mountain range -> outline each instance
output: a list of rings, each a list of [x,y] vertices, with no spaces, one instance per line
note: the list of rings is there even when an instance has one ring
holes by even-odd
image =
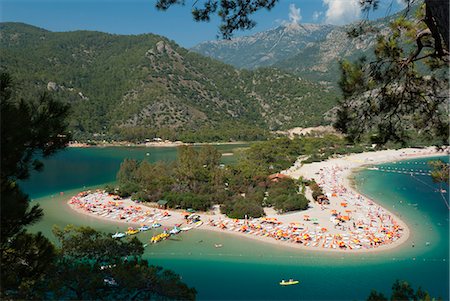
[[[117,139],[128,139],[160,136],[172,139],[212,140],[251,139],[265,131],[327,124],[326,114],[336,103],[337,96],[336,91],[323,84],[302,78],[292,73],[273,68],[260,68],[253,70],[242,70],[183,48],[167,38],[153,34],[133,35],[117,35],[91,31],[53,32],[22,23],[0,23],[0,44],[2,69],[10,73],[20,88],[19,97],[31,97],[38,91],[46,91],[55,97],[73,104],[70,116],[70,128],[76,138],[107,137]],[[325,34],[324,30],[315,33],[311,28],[311,41]],[[298,41],[302,48],[310,42]],[[201,133],[209,134],[201,137]]]
[[[321,24],[304,24],[292,23],[284,25],[262,32],[253,35],[224,40],[207,41],[194,46],[191,50],[232,65],[237,68],[253,70],[262,67],[272,67],[291,72],[303,78],[318,82],[326,82],[330,85],[335,87],[340,75],[339,68],[339,61],[343,59],[352,59],[363,55],[371,57],[376,40],[376,33],[386,31],[388,22],[397,15],[370,22],[372,33],[364,35],[363,38],[350,38],[348,33],[356,24],[340,26]]]

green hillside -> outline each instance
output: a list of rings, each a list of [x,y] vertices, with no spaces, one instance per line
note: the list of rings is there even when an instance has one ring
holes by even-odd
[[[262,69],[254,71],[240,71],[231,66],[186,50],[167,38],[151,34],[139,35],[116,35],[90,31],[52,32],[21,23],[0,23],[1,61],[2,69],[10,72],[20,89],[20,97],[29,97],[41,91],[47,91],[55,97],[72,104],[70,126],[75,139],[124,139],[128,140],[158,137],[196,141],[242,139],[257,139],[263,137],[268,130],[284,129],[296,126],[312,126],[324,124],[324,114],[335,105],[337,95],[324,86],[300,79],[291,74],[273,69]]]

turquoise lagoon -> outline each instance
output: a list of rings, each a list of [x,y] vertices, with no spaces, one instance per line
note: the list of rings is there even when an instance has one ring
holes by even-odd
[[[126,158],[132,158],[138,160],[146,160],[150,162],[163,161],[173,161],[176,157],[177,147],[88,147],[86,148],[67,148],[48,159],[44,160],[44,172],[33,172],[30,179],[20,184],[23,188],[32,198],[36,198],[61,192],[65,190],[79,188],[107,183],[115,181],[116,175],[122,161]],[[236,149],[248,146],[248,144],[226,144],[216,146],[221,153],[229,153]],[[234,162],[233,156],[223,156],[221,162],[226,163]]]
[[[180,235],[173,239],[146,248],[145,255],[151,262],[172,269],[181,275],[184,281],[197,289],[199,300],[352,300],[365,299],[373,288],[388,294],[392,283],[397,279],[407,280],[416,288],[421,285],[434,296],[440,296],[445,300],[449,300],[449,212],[436,185],[426,176],[420,176],[416,179],[406,174],[388,173],[366,169],[355,174],[354,181],[358,190],[397,214],[407,223],[411,231],[411,237],[406,243],[392,250],[362,254],[334,253],[314,250],[303,251],[219,233],[197,230]],[[44,208],[45,216],[40,223],[32,227],[31,231],[42,231],[51,238],[51,229],[54,224],[61,226],[68,224],[89,225],[103,231],[112,232],[126,227],[72,212],[65,204],[69,196],[79,191],[80,187],[96,185],[113,181],[120,162],[125,157],[152,160],[158,158],[172,161],[176,155],[175,149],[148,148],[144,149],[106,148],[102,149],[91,148],[87,149],[70,149],[46,161],[46,170],[35,176],[24,186],[33,198]],[[413,160],[384,164],[393,168],[406,167],[426,169],[428,159]],[[282,287],[277,284],[280,280],[290,278],[301,280],[298,286]],[[153,232],[138,236],[147,243]],[[223,248],[214,248],[217,243],[223,244]],[[230,151],[233,146],[222,151]]]

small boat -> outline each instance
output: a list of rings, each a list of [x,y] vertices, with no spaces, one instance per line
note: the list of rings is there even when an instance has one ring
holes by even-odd
[[[125,236],[125,233],[117,232],[111,236],[113,237],[111,238],[121,238]]]
[[[137,229],[140,231],[147,231],[151,228],[150,227],[145,225],[143,226],[142,226],[139,228]]]
[[[283,286],[294,285],[298,284],[299,282],[299,281],[291,279],[288,281],[282,280],[279,284]]]
[[[127,236],[128,235],[133,235],[138,233],[140,231],[136,229],[135,229],[131,227],[126,231]]]
[[[186,226],[185,227],[181,227],[180,230],[183,231],[187,231],[192,229],[192,227]]]
[[[170,238],[170,234],[164,232],[164,233],[159,234],[152,237],[151,240],[152,243],[156,243],[160,241],[168,238],[169,236]]]
[[[198,221],[195,223],[195,227],[198,227],[202,225],[203,223],[203,221]]]
[[[112,286],[116,286],[118,285],[114,278],[110,277],[106,277],[105,279],[104,277],[104,283],[107,285]]]
[[[152,223],[152,228],[156,228],[161,227],[161,224],[159,223],[154,223],[153,225]]]
[[[175,227],[173,229],[168,232],[171,234],[178,234],[181,230],[179,228]]]
[[[220,248],[224,245],[220,244],[215,244],[215,246],[214,244],[215,248]]]

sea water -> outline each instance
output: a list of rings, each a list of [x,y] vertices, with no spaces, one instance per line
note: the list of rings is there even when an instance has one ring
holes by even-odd
[[[125,158],[129,158],[139,160],[146,160],[150,162],[163,161],[171,161],[175,160],[177,153],[177,147],[96,147],[74,148],[67,148],[50,157],[43,160],[44,168],[43,172],[32,172],[29,180],[20,183],[24,190],[29,194],[31,198],[36,198],[61,192],[67,190],[112,182],[116,180],[116,174],[119,169],[121,163]],[[248,144],[227,144],[215,146],[221,153],[229,153],[236,149],[248,146]],[[221,161],[226,164],[233,162],[234,156],[223,156]]]
[[[419,181],[407,174],[389,173],[366,169],[357,173],[354,178],[357,189],[398,215],[407,223],[412,235],[407,242],[394,249],[373,253],[359,254],[326,252],[312,249],[308,251],[288,248],[282,245],[274,245],[221,233],[198,230],[190,231],[155,245],[150,244],[146,247],[144,256],[152,263],[171,269],[180,274],[184,282],[197,288],[199,300],[346,300],[365,299],[373,288],[388,294],[392,283],[397,279],[407,280],[416,288],[420,286],[435,296],[448,300],[449,266],[448,246],[449,242],[449,212],[442,198],[439,185],[433,183],[429,176],[421,176]],[[51,227],[56,224],[62,227],[67,224],[88,225],[107,232],[123,231],[127,226],[98,220],[94,218],[76,213],[66,206],[67,198],[79,190],[66,191],[64,195],[58,195],[59,188],[53,192],[53,197],[44,197],[37,200],[44,209],[45,215],[43,221],[33,227],[31,231],[42,231],[51,238]],[[430,159],[415,159],[409,161],[385,164],[384,167],[423,163]],[[282,279],[288,280],[290,277],[300,281],[299,285],[283,287],[278,284]],[[145,244],[158,229],[137,235]],[[60,162],[58,169],[66,170],[64,162]],[[222,248],[215,248],[214,244],[223,244]],[[428,168],[426,164],[422,164],[422,168]]]

